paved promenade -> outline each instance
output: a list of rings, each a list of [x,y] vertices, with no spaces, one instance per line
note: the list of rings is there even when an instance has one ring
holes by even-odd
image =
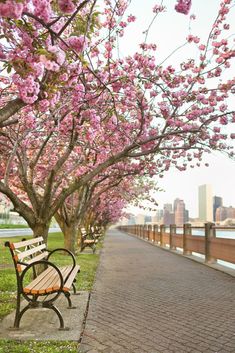
[[[115,230],[108,232],[105,240],[95,284],[91,298],[85,329],[82,340],[80,352],[99,353],[210,353],[235,353],[235,279],[228,275],[187,259],[163,250],[138,239]]]

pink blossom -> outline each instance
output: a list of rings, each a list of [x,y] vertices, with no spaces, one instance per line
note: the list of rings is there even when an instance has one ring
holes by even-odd
[[[68,38],[67,42],[71,48],[75,50],[76,52],[80,53],[86,48],[87,44],[87,38],[83,35],[81,36],[72,36]]]
[[[189,13],[191,6],[191,0],[177,0],[178,2],[175,6],[175,10],[180,13],[182,13],[186,15]]]
[[[39,104],[40,111],[43,112],[47,111],[48,107],[49,109],[50,104],[48,100],[46,99],[44,99],[40,101]]]
[[[62,12],[70,14],[70,13],[74,12],[75,8],[76,8],[74,4],[71,0],[58,0],[58,4],[60,9]]]
[[[51,8],[50,1],[46,0],[32,0],[32,2],[34,6],[34,14],[38,17],[42,19],[46,22],[49,22],[50,18],[52,14],[52,10]]]
[[[40,88],[40,87],[39,83],[35,81],[33,76],[31,75],[30,75],[25,79],[21,79],[20,77],[18,78],[16,83],[19,89],[19,95],[22,100],[26,103],[28,104],[32,104],[38,99],[38,95]]]
[[[227,110],[228,106],[226,104],[222,104],[219,108],[219,109],[221,112],[225,112]]]
[[[54,45],[49,45],[48,47],[48,51],[53,54],[54,54],[56,58],[55,59],[56,62],[60,65],[62,65],[64,63],[65,59],[65,55],[64,51],[59,48],[58,46]]]
[[[129,22],[134,22],[136,19],[136,17],[132,15],[129,15],[127,19],[128,22],[131,23]]]
[[[17,2],[12,0],[8,0],[5,2],[0,2],[0,16],[5,17],[11,18],[18,19],[22,16],[23,7],[24,7],[23,3]]]
[[[228,123],[228,118],[226,116],[222,116],[220,119],[220,124],[223,125],[227,125]]]

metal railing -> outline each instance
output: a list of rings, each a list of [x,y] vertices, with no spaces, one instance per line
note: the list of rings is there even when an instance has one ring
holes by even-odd
[[[212,223],[205,223],[205,227],[192,227],[191,224],[184,224],[182,228],[175,225],[170,225],[170,229],[167,233],[165,225],[139,225],[123,226],[117,227],[122,231],[129,233],[159,246],[173,250],[181,249],[184,255],[192,255],[192,253],[200,254],[205,256],[205,263],[210,264],[216,263],[219,260],[235,264],[235,239],[216,237],[216,230],[234,230],[235,235],[235,227],[217,227]],[[193,229],[199,229],[204,230],[204,236],[193,234]],[[177,234],[177,229],[181,229],[183,228],[183,232]]]

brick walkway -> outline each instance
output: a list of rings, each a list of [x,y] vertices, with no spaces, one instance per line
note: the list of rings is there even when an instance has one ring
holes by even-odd
[[[187,259],[160,249],[138,239],[112,229],[107,235],[105,240],[95,284],[91,298],[87,320],[81,346],[79,352],[99,353],[177,353],[235,353],[235,278]]]

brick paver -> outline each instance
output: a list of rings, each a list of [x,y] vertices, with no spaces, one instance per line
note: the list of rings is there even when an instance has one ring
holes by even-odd
[[[90,302],[87,320],[80,350],[81,352],[98,353],[229,353],[235,353],[235,279],[228,275],[187,259],[163,250],[141,240],[115,230],[111,230],[107,234],[102,252],[100,264]]]

